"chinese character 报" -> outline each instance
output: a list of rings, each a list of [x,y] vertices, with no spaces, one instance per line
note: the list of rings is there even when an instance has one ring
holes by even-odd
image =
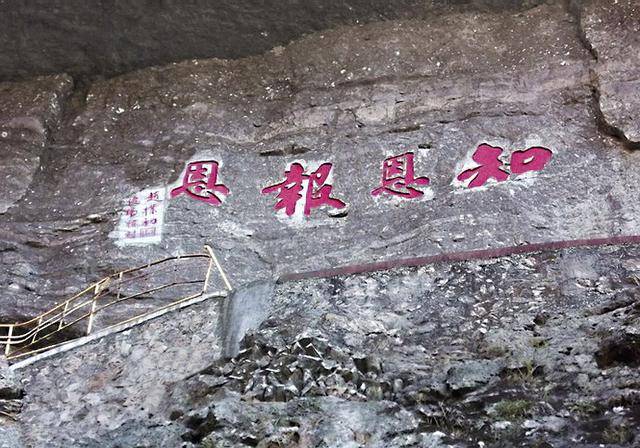
[[[266,187],[262,191],[263,195],[278,191],[277,196],[278,200],[275,206],[275,210],[284,209],[286,216],[292,216],[295,212],[299,200],[303,199],[303,191],[304,193],[304,207],[303,212],[306,216],[310,215],[312,209],[324,205],[340,209],[344,208],[346,205],[343,201],[331,197],[332,186],[325,183],[329,177],[332,167],[332,163],[325,163],[321,165],[314,171],[310,174],[305,174],[303,166],[299,163],[293,163],[285,173],[285,180],[280,183]]]
[[[231,190],[223,184],[217,183],[218,169],[219,165],[217,161],[200,161],[188,163],[181,187],[174,188],[171,192],[171,198],[184,193],[197,200],[203,201],[213,205],[220,205],[223,199],[218,195],[228,195]]]
[[[370,192],[374,196],[384,193],[410,199],[421,196],[425,193],[415,188],[411,185],[428,185],[430,181],[427,177],[415,177],[414,168],[414,153],[408,152],[404,154],[390,157],[384,160],[382,167],[382,179],[381,186]]]

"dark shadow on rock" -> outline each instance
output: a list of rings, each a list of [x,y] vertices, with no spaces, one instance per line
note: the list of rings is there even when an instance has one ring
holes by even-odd
[[[630,334],[626,334],[616,335],[605,339],[596,353],[595,358],[599,368],[607,368],[618,365],[625,365],[631,367],[636,367],[640,366],[640,335]]]
[[[222,321],[220,327],[222,332],[223,348],[223,356],[230,358],[238,354],[241,341],[249,329],[255,329],[268,317],[275,285],[275,282],[262,280],[254,282],[233,291],[226,300],[221,317]]]

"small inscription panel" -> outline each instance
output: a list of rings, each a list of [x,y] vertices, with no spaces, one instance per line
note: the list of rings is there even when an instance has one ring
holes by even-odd
[[[120,219],[117,231],[117,243],[121,245],[143,245],[160,243],[162,238],[162,231],[164,220],[166,190],[163,186],[158,188],[152,188],[143,190],[133,195],[125,200],[123,209],[120,215]]]

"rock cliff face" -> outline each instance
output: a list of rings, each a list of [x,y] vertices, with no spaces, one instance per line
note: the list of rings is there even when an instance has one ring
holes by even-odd
[[[259,54],[309,33],[344,24],[354,25],[384,20],[415,18],[435,18],[447,11],[493,11],[505,9],[515,12],[540,4],[542,0],[353,0],[346,2],[339,0],[264,0],[257,2],[250,0],[221,0],[214,2],[186,2],[167,0],[160,2],[141,0],[102,2],[98,5],[78,0],[2,0],[0,22],[0,79],[14,78],[63,72],[80,77],[112,76],[138,68],[197,58],[236,58]]]
[[[637,77],[640,13],[633,1],[520,3],[515,9],[454,9],[436,16],[341,27],[309,35],[260,55],[237,59],[203,59],[141,70],[87,84],[62,74],[0,85],[0,279],[0,322],[19,321],[46,310],[82,287],[114,271],[173,254],[200,251],[206,242],[215,247],[238,292],[229,304],[210,303],[182,313],[173,327],[160,320],[23,370],[24,392],[0,399],[6,446],[190,446],[479,446],[597,444],[632,443],[638,422],[636,246],[577,249],[347,277],[272,284],[295,273],[411,258],[569,240],[640,235],[639,154]],[[214,198],[183,184],[189,173],[208,174]],[[493,160],[493,180],[472,189],[474,169]],[[274,188],[300,166],[301,191]],[[132,203],[157,192],[157,210]],[[386,182],[385,172],[405,175],[404,186]],[[276,210],[279,200],[299,198],[296,208]],[[406,197],[372,193],[386,186]],[[184,331],[171,345],[166,339]]]
[[[215,245],[236,285],[291,272],[446,252],[578,238],[638,233],[637,192],[636,152],[626,150],[634,142],[631,120],[612,116],[623,111],[607,106],[625,99],[626,117],[637,107],[631,78],[635,68],[619,50],[595,61],[583,42],[592,35],[601,53],[617,48],[618,33],[608,40],[607,26],[634,30],[633,7],[618,3],[608,7],[583,5],[579,18],[569,6],[549,4],[520,13],[458,13],[427,21],[390,22],[326,31],[259,56],[235,61],[203,60],[144,70],[79,88],[67,77],[44,78],[31,82],[3,85],[2,114],[3,176],[7,192],[2,204],[2,283],[7,289],[0,299],[0,314],[5,321],[30,316],[106,273],[174,253],[200,251],[205,241]],[[178,187],[189,161],[218,161],[218,182],[229,188],[218,207],[182,194],[166,201],[161,243],[143,246],[121,246],[123,232],[118,227],[128,199],[141,190]],[[261,194],[261,189],[284,180],[285,170],[297,160],[310,172],[321,163],[331,163],[332,197],[345,203],[346,208],[319,207],[307,218],[275,211],[276,193]],[[502,149],[503,169],[508,172],[512,153],[541,145],[554,155],[542,170],[511,175],[507,181],[469,189],[455,179],[461,172],[478,164],[470,158],[482,142]],[[410,200],[370,193],[379,186],[385,157],[413,153],[416,178],[429,178],[429,186],[417,185],[424,195]],[[620,71],[624,62],[629,68],[626,77],[605,77],[613,63]],[[629,18],[616,26],[616,13]]]
[[[459,263],[438,263],[428,266],[349,276],[280,283],[274,290],[264,283],[243,288],[225,302],[213,300],[20,369],[26,394],[19,414],[26,446],[122,447],[127,446],[303,447],[312,446],[422,447],[461,446],[624,446],[637,439],[640,371],[638,288],[640,246],[574,249]],[[224,350],[224,341],[240,338],[239,346]]]

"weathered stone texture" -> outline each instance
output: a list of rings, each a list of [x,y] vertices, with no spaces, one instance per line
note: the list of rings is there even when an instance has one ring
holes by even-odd
[[[21,436],[17,421],[22,405],[23,389],[19,380],[19,375],[9,369],[8,365],[4,359],[0,357],[0,448],[17,448],[21,446],[20,438]]]
[[[276,290],[269,318],[243,343],[243,348],[232,362],[221,361],[175,388],[170,398],[189,438],[209,440],[215,446],[288,446],[286,439],[313,446],[452,446],[567,446],[623,445],[638,438],[638,411],[637,330],[639,322],[637,288],[639,246],[629,247],[569,250],[477,262],[443,264],[386,272],[282,284]],[[373,417],[368,413],[373,403],[387,408]],[[350,410],[339,426],[333,424],[344,408]],[[319,432],[311,422],[327,417]],[[197,427],[191,424],[194,415],[204,416]],[[327,397],[333,397],[331,410],[327,409]]]
[[[0,319],[2,323],[41,311],[41,304],[35,304],[30,300],[41,285],[36,279],[37,275],[47,268],[51,259],[45,260],[33,252],[33,248],[43,247],[51,244],[50,236],[36,236],[30,229],[39,228],[37,224],[22,221],[14,226],[7,223],[9,211],[12,207],[19,207],[20,201],[48,209],[48,196],[55,194],[50,185],[44,194],[35,194],[37,182],[47,182],[48,174],[43,176],[48,156],[51,150],[51,138],[61,119],[66,101],[73,87],[73,82],[68,76],[58,75],[17,83],[0,83],[0,192],[0,263],[1,267],[0,282],[5,299],[0,306]]]
[[[34,176],[40,165],[42,154],[47,146],[51,128],[57,126],[67,97],[73,87],[70,77],[60,76],[44,77],[33,81],[0,84],[0,188],[3,193],[0,199],[0,214],[4,213],[25,195],[31,185]]]
[[[565,250],[481,261],[433,265],[409,269],[279,284],[273,295],[259,297],[269,312],[241,342],[238,354],[232,360],[220,358],[220,346],[225,334],[209,322],[218,318],[217,306],[202,304],[176,316],[170,324],[167,316],[129,331],[22,369],[27,391],[20,420],[31,446],[191,446],[247,447],[251,446],[460,447],[561,446],[618,446],[638,439],[639,380],[637,365],[639,246]],[[177,333],[174,347],[166,342]],[[230,320],[224,323],[230,329],[238,322]]]
[[[19,419],[25,423],[23,434],[25,446],[41,447],[66,446],[81,447],[180,446],[181,439],[169,422],[163,398],[174,383],[187,378],[208,366],[221,355],[223,336],[219,328],[221,301],[210,299],[176,313],[172,313],[121,333],[107,337],[25,368],[23,374],[28,392]]]
[[[597,60],[595,68],[597,83],[598,100],[604,123],[611,131],[624,139],[631,147],[636,148],[640,143],[640,129],[637,118],[640,111],[640,82],[637,75],[637,68],[640,63],[640,6],[635,0],[607,1],[592,1],[586,2],[582,13],[581,26],[587,43],[591,48]]]
[[[579,249],[282,284],[272,294],[270,281],[284,273],[461,251],[582,238],[640,234],[639,159],[636,123],[637,34],[635,4],[614,0],[603,2],[548,2],[533,8],[448,13],[432,19],[383,22],[325,30],[260,55],[236,60],[197,60],[147,69],[73,88],[71,79],[63,75],[0,87],[0,213],[0,321],[16,321],[36,315],[103,275],[171,254],[200,251],[204,243],[212,243],[238,292],[225,306],[208,303],[152,322],[26,369],[25,398],[0,398],[0,406],[20,416],[18,424],[7,418],[0,430],[0,444],[18,444],[20,426],[25,446],[357,446],[511,446],[622,445],[638,442],[638,247]],[[112,236],[126,197],[145,188],[176,185],[187,162],[199,157],[221,161],[219,180],[232,190],[219,208],[182,196],[169,200],[162,243],[145,247],[117,246]],[[290,162],[333,163],[333,195],[349,204],[340,214],[320,207],[307,219],[289,219],[274,213],[275,197],[259,194],[262,188],[280,181]],[[470,190],[454,182],[479,143],[503,146],[506,167],[512,151],[543,145],[554,152],[545,170]],[[388,155],[415,152],[417,175],[431,178],[423,200],[405,202],[370,195],[380,180],[380,164]]]
[[[113,271],[173,253],[199,251],[206,241],[216,246],[235,285],[294,271],[436,253],[554,240],[639,232],[636,191],[627,187],[638,182],[635,158],[599,132],[592,104],[589,53],[580,42],[577,21],[563,4],[548,4],[519,13],[455,13],[430,21],[389,22],[339,29],[316,34],[260,56],[233,61],[203,60],[140,71],[90,85],[85,96],[78,91],[27,196],[1,219],[8,239],[21,256],[19,264],[8,254],[1,283],[12,286],[0,300],[6,318],[26,317],[49,307],[81,286]],[[221,160],[220,180],[232,190],[225,203],[217,208],[182,196],[169,201],[162,245],[121,249],[110,236],[123,200],[139,189],[176,183],[187,161],[197,156]],[[333,195],[348,203],[348,210],[339,217],[322,208],[301,223],[275,216],[275,196],[260,195],[260,189],[280,180],[288,163],[297,160],[333,162]],[[473,150],[484,141],[504,147],[507,152],[542,144],[554,151],[553,161],[537,176],[525,176],[470,192],[451,183]],[[370,196],[379,181],[382,159],[409,150],[416,153],[416,173],[431,178],[430,200],[401,202]],[[57,269],[52,260],[65,259],[64,269]],[[29,273],[38,273],[38,284],[32,281]]]
[[[101,75],[111,76],[139,68],[196,58],[238,58],[261,53],[303,35],[343,24],[356,24],[394,19],[436,17],[446,10],[462,9],[484,11],[505,9],[519,11],[540,4],[543,0],[353,0],[346,2],[339,0],[265,0],[257,2],[252,0],[219,0],[215,2],[188,2],[174,1],[152,2],[141,0],[93,3],[80,0],[3,0],[0,4],[0,79],[64,72],[86,77]]]

